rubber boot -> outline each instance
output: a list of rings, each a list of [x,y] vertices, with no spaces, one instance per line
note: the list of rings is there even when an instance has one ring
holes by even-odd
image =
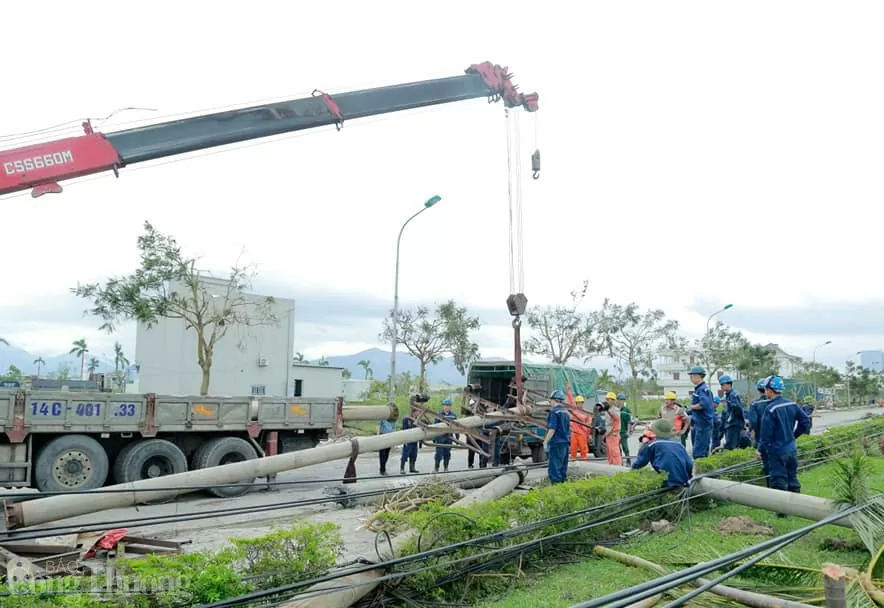
[[[400,473],[401,475],[405,475],[406,471],[405,470],[405,466],[403,463],[400,468]]]

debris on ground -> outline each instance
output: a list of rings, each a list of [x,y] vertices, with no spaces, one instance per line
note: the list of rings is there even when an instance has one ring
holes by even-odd
[[[462,497],[462,493],[455,487],[439,479],[431,478],[416,485],[406,488],[387,497],[371,517],[364,520],[363,527],[368,530],[376,532],[383,531],[391,532],[389,524],[390,520],[396,520],[397,516],[401,516],[416,510],[421,506],[430,502],[437,502],[445,506],[452,504]]]
[[[821,547],[825,550],[832,551],[866,551],[865,543],[858,539],[833,538],[829,537],[824,539],[821,543]]]
[[[744,534],[770,536],[775,536],[775,531],[772,526],[755,520],[748,516],[743,515],[725,518],[717,528],[718,532],[723,535]]]
[[[658,534],[667,534],[673,532],[675,528],[669,521],[665,519],[660,519],[662,520],[652,521],[650,524],[651,531]]]

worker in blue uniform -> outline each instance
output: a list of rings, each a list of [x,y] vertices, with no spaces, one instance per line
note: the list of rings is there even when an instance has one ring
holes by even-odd
[[[416,461],[418,454],[418,442],[403,444],[400,465],[400,474],[405,474],[405,469],[406,461],[409,465],[409,473],[419,473],[416,469]],[[412,407],[410,415],[403,417],[402,421],[401,430],[406,430],[412,428],[418,427],[417,421],[419,414],[416,408]]]
[[[567,478],[568,459],[570,444],[570,415],[564,406],[565,396],[562,391],[556,390],[550,395],[553,405],[547,417],[547,432],[543,441],[544,448],[547,453],[548,467],[548,476],[551,483],[555,484],[564,482]]]
[[[775,376],[768,378],[765,388],[768,401],[760,427],[760,438],[757,454],[758,459],[766,461],[769,478],[769,488],[799,493],[801,488],[798,478],[798,456],[795,438],[810,432],[810,420],[804,411],[795,403],[783,397],[782,393],[785,387],[782,378]]]
[[[695,429],[693,437],[693,458],[697,459],[709,456],[712,444],[712,436],[714,428],[715,412],[712,394],[705,381],[706,371],[702,366],[694,366],[688,372],[690,380],[695,385],[691,399],[691,409],[693,413],[692,422]]]
[[[753,445],[757,448],[760,435],[760,426],[763,413],[767,403],[766,391],[766,387],[769,377],[757,381],[756,388],[759,395],[749,406],[748,418],[747,422],[753,438]]]
[[[672,425],[668,420],[658,419],[652,423],[650,429],[654,438],[642,445],[637,456],[632,465],[631,469],[638,470],[649,464],[658,473],[667,473],[667,478],[663,483],[663,487],[687,487],[693,475],[694,462],[688,454],[685,448],[677,437]]]
[[[448,471],[451,456],[452,434],[449,433],[436,438],[434,442],[438,445],[435,450],[435,461],[434,472],[438,474],[440,464],[444,465],[444,472]],[[451,421],[456,420],[457,416],[452,410],[452,403],[450,399],[446,399],[442,401],[442,411],[439,416],[433,421],[437,423],[447,420]]]
[[[815,410],[815,406],[813,405],[811,397],[808,396],[803,398],[800,406],[807,416],[810,421],[811,427],[812,430],[813,419],[812,421]]]
[[[722,390],[725,394],[725,411],[723,417],[723,422],[725,443],[724,450],[733,450],[739,448],[741,439],[741,435],[746,425],[746,413],[744,404],[739,392],[733,389],[733,380],[729,375],[724,375],[719,378],[719,384]]]

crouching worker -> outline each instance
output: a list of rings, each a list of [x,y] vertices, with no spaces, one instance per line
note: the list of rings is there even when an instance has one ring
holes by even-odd
[[[655,471],[659,473],[665,472],[669,475],[663,485],[665,487],[688,487],[693,474],[693,461],[685,448],[677,438],[671,423],[664,419],[658,419],[651,424],[650,430],[654,437],[643,444],[631,468],[637,470],[650,464]]]

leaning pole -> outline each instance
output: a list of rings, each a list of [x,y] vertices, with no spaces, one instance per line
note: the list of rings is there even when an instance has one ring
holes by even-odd
[[[300,468],[355,456],[365,453],[432,438],[457,431],[445,423],[437,423],[421,427],[379,435],[356,437],[349,440],[308,449],[176,474],[105,487],[94,491],[65,495],[58,495],[19,502],[1,501],[3,513],[0,517],[0,532],[26,527],[126,506],[166,499],[216,486],[236,483]],[[457,427],[477,428],[490,422],[505,420],[514,415],[523,415],[527,410],[520,408],[457,419]]]

